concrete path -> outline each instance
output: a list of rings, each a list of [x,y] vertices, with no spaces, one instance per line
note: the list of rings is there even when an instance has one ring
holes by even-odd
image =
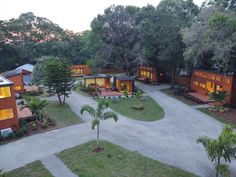
[[[41,159],[42,164],[43,164],[54,177],[79,177],[73,173],[63,162],[54,155],[51,155],[43,159]]]
[[[191,172],[204,177],[211,177],[215,175],[214,166],[208,158],[206,153],[202,146],[196,143],[196,139],[200,136],[206,135],[214,138],[218,136],[223,126],[224,125],[214,119],[179,101],[160,92],[161,86],[151,86],[137,83],[137,85],[162,106],[165,111],[165,116],[162,120],[150,122],[145,122],[133,120],[119,114],[119,119],[117,123],[112,120],[102,121],[101,128],[101,138],[119,145],[130,150],[138,151],[140,153],[149,157]],[[60,151],[83,143],[96,137],[95,131],[92,131],[90,121],[92,118],[88,114],[80,115],[80,109],[82,105],[87,104],[96,107],[97,103],[93,100],[73,92],[71,96],[67,101],[74,112],[82,117],[87,122],[85,123],[32,136],[1,146],[0,147],[1,156],[0,157],[0,169],[9,170],[19,167],[36,160],[44,158]],[[236,162],[234,161],[231,165],[232,176],[236,176]]]

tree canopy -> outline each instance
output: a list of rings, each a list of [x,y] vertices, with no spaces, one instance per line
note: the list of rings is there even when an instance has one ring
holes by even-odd
[[[45,18],[36,16],[31,12],[20,15],[18,19],[12,19],[5,21],[0,21],[0,72],[15,68],[17,66],[26,63],[30,63],[35,64],[38,59],[47,56],[53,56],[61,58],[67,58],[72,64],[89,64],[94,72],[102,68],[123,68],[129,76],[135,74],[139,64],[149,64],[158,69],[157,71],[165,70],[172,79],[182,68],[186,68],[190,70],[195,68],[208,69],[216,69],[224,73],[232,72],[236,72],[236,23],[235,0],[206,0],[200,9],[195,5],[192,0],[162,0],[157,7],[150,5],[142,7],[115,5],[108,7],[103,14],[99,14],[91,23],[91,29],[80,33],[75,33],[61,28],[56,24]]]

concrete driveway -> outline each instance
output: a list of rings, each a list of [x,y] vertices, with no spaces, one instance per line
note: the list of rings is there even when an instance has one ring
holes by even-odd
[[[172,165],[204,177],[211,177],[215,175],[214,167],[208,158],[206,153],[202,146],[196,143],[196,139],[200,136],[204,135],[212,137],[217,137],[223,126],[223,124],[185,104],[160,92],[160,86],[151,86],[138,83],[137,85],[162,106],[165,111],[165,116],[162,120],[151,122],[145,122],[133,120],[119,114],[119,119],[117,123],[112,120],[102,122],[101,129],[101,138],[109,141],[131,150],[137,151],[142,154],[165,163]],[[1,146],[0,147],[1,156],[0,157],[0,168],[8,171],[36,160],[41,159],[65,149],[73,146],[78,145],[95,138],[95,132],[91,130],[90,120],[93,119],[87,114],[80,116],[80,109],[82,105],[87,104],[95,107],[98,104],[93,100],[73,92],[67,102],[71,107],[73,111],[84,119],[86,123],[81,124],[52,131],[45,133],[32,136]],[[232,176],[236,176],[236,162],[234,161],[231,165]]]

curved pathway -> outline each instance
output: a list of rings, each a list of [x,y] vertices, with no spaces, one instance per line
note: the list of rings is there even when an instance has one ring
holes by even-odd
[[[204,177],[210,177],[215,175],[214,166],[207,157],[207,154],[201,145],[196,143],[196,139],[200,136],[204,135],[212,137],[217,137],[223,126],[223,124],[187,105],[179,101],[160,92],[160,86],[151,86],[138,83],[137,85],[162,106],[165,111],[165,115],[164,119],[152,122],[145,122],[133,120],[119,114],[119,119],[117,123],[111,120],[107,120],[101,124],[101,138],[109,141],[131,150],[137,151],[142,154],[168,164],[173,165]],[[32,136],[4,145],[0,147],[1,156],[0,157],[0,168],[8,171],[39,159],[42,159],[67,148],[78,145],[95,138],[95,132],[91,130],[90,122],[91,118],[88,114],[80,115],[80,109],[82,105],[87,104],[96,107],[97,103],[93,100],[73,92],[67,102],[71,107],[72,110],[86,121],[85,123],[64,128]],[[236,176],[236,164],[235,160],[231,165],[232,176]]]

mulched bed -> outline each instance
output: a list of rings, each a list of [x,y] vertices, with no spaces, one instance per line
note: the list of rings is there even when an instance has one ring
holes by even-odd
[[[18,137],[17,136],[7,139],[9,138],[3,139],[5,140],[0,140],[0,145],[3,145],[17,140],[33,135],[46,132],[56,129],[60,128],[59,127],[58,128],[56,124],[52,125],[48,125],[48,127],[42,128],[41,126],[37,126],[37,129],[31,129],[33,128],[29,125],[31,124],[26,125],[28,126],[28,133],[27,133],[23,135]]]
[[[230,111],[222,113],[220,112],[211,112],[214,114],[218,117],[225,120],[225,122],[229,123],[236,124],[236,109],[232,108],[230,108]]]

